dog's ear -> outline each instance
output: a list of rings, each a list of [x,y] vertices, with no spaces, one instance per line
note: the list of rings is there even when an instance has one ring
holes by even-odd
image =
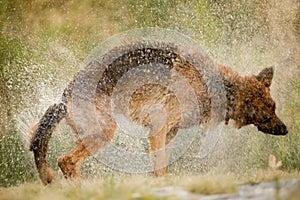
[[[257,76],[255,76],[257,80],[263,83],[266,87],[270,87],[273,77],[274,72],[273,67],[268,67],[270,68],[266,68],[261,71]]]

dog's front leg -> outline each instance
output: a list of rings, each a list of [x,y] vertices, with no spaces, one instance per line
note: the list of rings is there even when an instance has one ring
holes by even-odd
[[[167,153],[165,148],[166,138],[166,132],[162,130],[158,133],[150,133],[149,137],[148,137],[150,149],[150,156],[154,166],[154,175],[157,177],[161,177],[165,175],[167,173],[168,169],[168,165],[169,157]]]

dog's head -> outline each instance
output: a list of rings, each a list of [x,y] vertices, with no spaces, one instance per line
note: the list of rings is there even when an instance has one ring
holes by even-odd
[[[258,129],[258,130],[268,134],[277,135],[286,135],[288,132],[286,125],[279,119],[275,112],[276,105],[270,94],[270,86],[272,81],[273,75],[273,68],[266,68],[257,75],[255,76],[246,77],[239,87],[239,91],[235,109],[234,110],[234,116],[235,124],[237,128],[250,124],[254,124]]]

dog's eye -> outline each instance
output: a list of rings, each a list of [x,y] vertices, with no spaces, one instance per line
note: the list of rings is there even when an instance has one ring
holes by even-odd
[[[263,123],[267,123],[271,121],[271,117],[269,116],[264,116],[262,122]]]

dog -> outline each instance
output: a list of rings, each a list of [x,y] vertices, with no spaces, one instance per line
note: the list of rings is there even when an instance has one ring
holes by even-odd
[[[274,135],[286,135],[288,131],[287,127],[275,114],[276,105],[270,94],[270,87],[273,77],[273,67],[265,68],[258,75],[246,76],[241,76],[228,67],[211,61],[208,57],[200,52],[190,53],[190,50],[171,43],[157,42],[145,42],[141,41],[137,43],[129,43],[114,48],[101,57],[91,62],[76,75],[63,92],[62,101],[50,106],[35,127],[30,149],[34,153],[35,163],[41,179],[44,184],[50,183],[56,175],[49,166],[46,159],[49,139],[52,133],[61,120],[65,118],[67,123],[74,131],[78,137],[76,148],[68,154],[58,159],[58,164],[65,178],[80,179],[80,168],[85,159],[106,146],[112,140],[117,127],[113,112],[112,103],[118,83],[124,75],[139,66],[144,66],[148,69],[161,67],[161,70],[166,70],[166,84],[161,84],[159,77],[156,82],[146,83],[135,89],[130,95],[128,116],[132,121],[149,129],[148,141],[151,158],[154,165],[154,175],[158,177],[163,176],[167,173],[169,156],[165,149],[166,145],[170,143],[179,129],[209,122],[212,116],[212,98],[209,91],[209,82],[215,78],[209,76],[205,78],[205,71],[213,72],[209,69],[213,67],[218,72],[225,94],[225,98],[222,112],[224,116],[222,119],[227,126],[229,120],[233,120],[237,129],[250,124],[255,125],[261,132]],[[80,124],[84,124],[88,127],[101,126],[101,134],[93,133],[79,138],[80,130],[76,109],[76,95],[85,89],[84,81],[88,84],[87,77],[95,76],[91,69],[97,69],[97,65],[104,66],[96,83],[94,94],[89,101],[95,112],[96,121],[82,120]],[[185,82],[193,91],[192,95],[185,95],[184,99],[188,101],[190,98],[194,98],[194,105],[199,112],[195,116],[187,114],[181,105],[183,100],[171,90],[182,85],[178,80],[182,76]],[[164,122],[159,128],[152,126],[161,122],[162,109],[154,105],[163,105],[163,110],[165,114]],[[88,115],[89,109],[82,111]],[[183,126],[182,119],[187,122]],[[168,88],[168,84],[174,86]],[[159,76],[160,72],[155,75]]]

